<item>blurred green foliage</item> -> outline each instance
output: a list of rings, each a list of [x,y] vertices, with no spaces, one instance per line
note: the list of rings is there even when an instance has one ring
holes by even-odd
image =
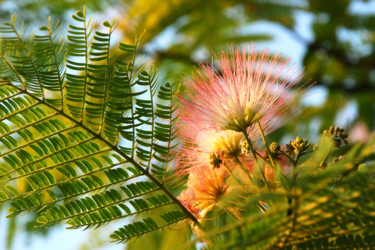
[[[282,31],[292,39],[303,45],[305,51],[302,57],[302,64],[309,78],[316,82],[315,86],[321,86],[320,91],[328,91],[327,97],[322,105],[307,107],[298,122],[292,123],[278,130],[270,138],[277,140],[296,132],[303,135],[309,134],[313,137],[348,114],[338,112],[349,104],[356,110],[344,125],[349,131],[359,120],[365,124],[364,132],[375,129],[375,52],[374,48],[375,34],[375,18],[374,1],[366,0],[332,0],[328,2],[323,0],[308,0],[304,1],[290,0],[223,0],[211,1],[189,0],[166,0],[162,1],[150,0],[60,0],[56,1],[40,0],[9,0],[0,2],[0,22],[9,20],[10,14],[16,13],[30,26],[38,25],[46,22],[46,17],[50,15],[64,23],[72,11],[86,5],[89,13],[105,13],[110,16],[117,15],[120,20],[119,30],[123,30],[122,38],[125,42],[133,38],[136,24],[139,30],[147,29],[143,39],[143,51],[146,55],[146,60],[156,64],[162,77],[174,80],[183,78],[185,73],[190,73],[199,62],[211,58],[211,51],[216,52],[227,48],[227,44],[254,43],[269,41],[275,38],[266,30],[262,33],[253,33],[251,25],[261,21],[266,21],[279,25]],[[301,20],[296,17],[298,13],[312,18],[310,30],[312,39],[304,37],[297,28]],[[285,51],[294,50],[286,45]],[[147,237],[159,237],[158,233]]]

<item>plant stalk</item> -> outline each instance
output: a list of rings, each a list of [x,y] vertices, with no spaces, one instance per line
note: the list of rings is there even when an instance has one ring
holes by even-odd
[[[243,133],[246,140],[249,146],[254,158],[256,162],[256,164],[260,171],[262,175],[262,177],[269,191],[271,191],[270,187],[265,175],[262,167],[261,167],[257,157],[256,151],[254,149],[252,145],[252,143],[250,139],[247,134],[246,130],[243,130]]]
[[[271,163],[273,168],[276,169],[276,166],[273,159],[271,152],[270,152],[268,144],[265,137],[264,132],[259,121],[257,121],[257,124],[263,141],[266,148],[266,150],[269,156],[270,160]]]

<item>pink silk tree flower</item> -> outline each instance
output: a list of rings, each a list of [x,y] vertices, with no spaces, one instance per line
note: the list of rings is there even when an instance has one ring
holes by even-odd
[[[239,156],[241,153],[241,143],[244,138],[243,134],[238,132],[232,131],[218,131],[211,129],[203,130],[192,126],[186,127],[182,126],[182,130],[181,134],[185,141],[184,146],[181,151],[191,160],[195,158],[200,162],[206,163],[211,160],[212,154],[216,154],[221,156],[224,158],[229,158]]]
[[[178,198],[184,206],[188,209],[195,215],[197,219],[201,219],[205,217],[206,213],[212,210],[216,206],[220,207],[223,209],[233,212],[231,207],[226,205],[221,204],[223,198],[229,190],[228,189],[229,187],[226,182],[226,178],[228,177],[228,173],[222,168],[212,168],[207,165],[200,165],[194,167],[190,169],[189,173],[189,177],[186,185],[186,189],[178,196]]]
[[[247,132],[250,136],[256,132],[254,124],[259,121],[265,131],[270,132],[276,129],[298,113],[297,98],[304,92],[302,88],[291,90],[302,77],[302,71],[287,59],[277,53],[272,56],[268,50],[257,51],[254,47],[243,46],[235,48],[231,47],[229,53],[222,52],[216,59],[217,69],[211,64],[203,63],[191,79],[186,80],[188,91],[187,95],[181,99],[183,109],[181,119],[186,125],[195,124],[202,128],[210,128],[218,130],[233,130],[239,132]]]
[[[228,167],[232,166],[231,162],[237,159],[250,159],[250,156],[242,153],[242,143],[244,140],[244,134],[234,131],[227,130],[223,131],[217,131],[213,129],[206,129],[195,126],[198,124],[190,124],[189,127],[182,123],[180,128],[181,135],[184,140],[183,146],[179,149],[177,157],[177,172],[172,176],[173,180],[172,182],[177,182],[190,173],[190,167],[201,165],[208,165],[214,168],[219,168],[223,164],[227,164]]]

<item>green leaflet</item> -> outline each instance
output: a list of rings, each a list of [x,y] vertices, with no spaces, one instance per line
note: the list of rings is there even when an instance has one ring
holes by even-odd
[[[44,226],[66,221],[73,228],[86,228],[97,227],[115,220],[138,214],[142,220],[124,226],[120,231],[128,230],[126,236],[116,233],[119,243],[165,227],[187,217],[196,220],[163,185],[165,173],[172,158],[171,151],[176,145],[176,87],[169,84],[160,85],[154,70],[147,72],[135,58],[139,38],[133,45],[119,43],[117,51],[112,51],[111,37],[118,24],[116,19],[103,23],[106,30],[93,32],[91,20],[86,18],[84,9],[72,15],[73,21],[69,27],[66,41],[58,36],[61,26],[50,21],[29,39],[22,38],[23,31],[19,30],[15,16],[0,28],[2,46],[0,68],[0,158],[0,203],[10,202],[9,217],[34,210],[40,213],[37,222]],[[20,192],[11,185],[22,180],[26,187],[25,192]],[[151,210],[147,218],[142,214]]]
[[[113,240],[117,242],[126,242],[130,239],[134,237],[138,238],[139,237],[148,232],[154,231],[155,229],[162,228],[153,219],[148,217],[142,220],[143,221],[138,221],[120,228],[110,235]],[[185,218],[185,217],[181,211],[171,211],[161,215],[162,219],[168,223],[162,227],[167,227]]]

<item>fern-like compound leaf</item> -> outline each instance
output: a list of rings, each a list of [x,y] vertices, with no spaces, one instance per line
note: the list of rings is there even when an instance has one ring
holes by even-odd
[[[93,31],[93,23],[87,19],[84,8],[73,15],[74,23],[69,25],[66,46],[64,40],[58,38],[59,24],[52,25],[51,19],[31,38],[25,39],[19,29],[14,15],[11,23],[6,23],[0,30],[3,35],[1,40],[0,129],[0,203],[9,202],[9,217],[32,211],[38,211],[37,222],[43,227],[65,222],[73,229],[99,227],[110,222],[138,215],[142,219],[126,225],[110,236],[115,240],[122,242],[170,225],[187,218],[195,219],[166,188],[163,183],[171,160],[177,131],[175,126],[178,115],[176,111],[176,87],[169,84],[159,84],[155,70],[147,72],[136,58],[138,38],[132,46],[120,43],[114,52],[111,38],[118,24],[116,19],[103,23],[104,31]],[[21,184],[25,186],[23,190],[16,189]]]

